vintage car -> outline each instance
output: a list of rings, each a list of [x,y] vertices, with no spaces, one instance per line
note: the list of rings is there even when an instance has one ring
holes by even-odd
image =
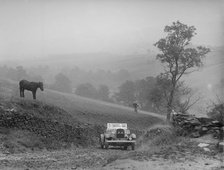
[[[127,123],[107,123],[107,127],[106,131],[102,134],[100,136],[100,143],[102,150],[103,148],[108,149],[110,145],[111,146],[118,146],[123,147],[126,151],[128,147],[128,146],[132,146],[131,147],[133,151],[135,149],[136,139],[136,135],[133,133],[131,134],[129,129],[127,127]]]

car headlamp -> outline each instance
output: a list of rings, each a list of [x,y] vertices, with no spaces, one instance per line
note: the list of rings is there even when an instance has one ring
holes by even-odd
[[[109,138],[110,136],[110,134],[106,133],[105,136],[105,138]]]
[[[136,136],[133,132],[130,136],[131,138],[136,139]]]

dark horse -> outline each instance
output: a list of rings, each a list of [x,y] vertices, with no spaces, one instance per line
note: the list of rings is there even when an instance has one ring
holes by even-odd
[[[24,90],[27,90],[32,91],[33,97],[33,99],[36,99],[36,92],[39,87],[42,91],[44,90],[43,86],[43,82],[30,82],[26,80],[22,80],[19,82],[20,90],[20,97],[25,97],[24,94]]]

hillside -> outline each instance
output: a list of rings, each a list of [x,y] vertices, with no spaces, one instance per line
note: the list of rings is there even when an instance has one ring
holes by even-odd
[[[140,114],[135,113],[132,108],[122,106],[105,102],[85,98],[72,94],[67,94],[47,89],[45,89],[42,93],[39,89],[37,92],[37,100],[43,102],[47,104],[52,104],[61,107],[76,119],[82,122],[92,124],[104,125],[108,122],[127,122],[131,128],[144,129],[148,128],[150,126],[155,122],[159,121],[161,118],[161,116],[153,113],[144,112],[140,112]],[[19,91],[18,87],[17,82],[7,80],[2,80],[1,82],[2,96],[6,96],[6,98],[13,98],[22,100],[24,99],[19,98]],[[32,93],[28,91],[25,91],[25,96],[26,96],[24,100],[32,100]]]
[[[0,79],[0,98],[1,102],[0,107],[1,130],[0,128],[1,139],[0,139],[3,144],[2,152],[6,151],[12,153],[17,152],[21,152],[29,150],[44,149],[42,148],[53,149],[65,148],[73,146],[98,146],[98,137],[104,128],[107,122],[126,122],[132,130],[138,134],[141,134],[145,128],[146,129],[158,122],[162,122],[163,117],[157,115],[152,113],[135,114],[131,108],[124,107],[103,102],[96,101],[72,95],[57,92],[45,89],[43,92],[39,91],[37,93],[37,101],[33,100],[30,92],[25,92],[26,99],[18,97],[18,86],[16,82]]]
[[[40,150],[44,149],[51,150],[63,148],[67,148],[73,146],[85,146],[96,145],[98,141],[97,137],[100,132],[100,126],[93,126],[86,124],[84,124],[76,120],[64,110],[56,106],[50,105],[45,104],[41,102],[26,101],[16,100],[11,101],[1,100],[0,109],[0,141],[2,145],[0,149],[0,153],[14,153],[25,152],[33,150]]]
[[[153,113],[139,111],[141,112],[137,114],[130,108],[80,97],[73,95],[66,94],[46,89],[42,92],[38,90],[37,97],[38,100],[33,100],[30,92],[25,93],[26,99],[18,97],[18,87],[17,82],[0,79],[0,169],[14,169],[18,170],[25,169],[90,169],[129,169],[129,167],[147,169],[164,168],[169,164],[179,169],[183,167],[182,161],[188,158],[188,165],[186,168],[190,170],[194,166],[199,163],[201,167],[198,169],[215,168],[222,167],[220,163],[222,154],[218,154],[214,143],[209,144],[210,153],[197,146],[200,141],[192,140],[188,138],[184,138],[177,136],[169,125],[164,124],[164,116]],[[132,131],[137,134],[137,143],[135,151],[126,151],[119,148],[99,149],[98,137],[107,122],[127,122]]]

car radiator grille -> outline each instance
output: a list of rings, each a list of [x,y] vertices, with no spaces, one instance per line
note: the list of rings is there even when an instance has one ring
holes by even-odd
[[[124,129],[117,129],[116,132],[116,137],[119,138],[124,138],[125,137],[125,133]]]

